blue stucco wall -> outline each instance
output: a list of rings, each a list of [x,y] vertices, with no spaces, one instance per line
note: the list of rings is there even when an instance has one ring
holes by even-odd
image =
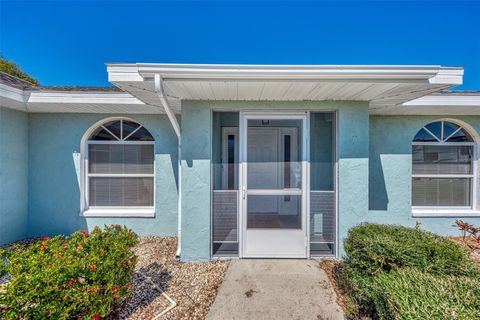
[[[340,236],[346,236],[346,228],[363,220],[368,214],[368,143],[369,127],[368,104],[364,102],[343,101],[339,102],[330,101],[310,102],[253,102],[219,101],[214,102],[200,101],[182,101],[182,108],[182,242],[182,260],[188,261],[195,260],[210,260],[210,240],[211,228],[210,224],[211,206],[210,199],[211,195],[212,129],[212,111],[336,111],[339,117],[339,135],[338,139],[339,147],[339,177],[340,199],[339,212],[341,229]]]
[[[457,119],[464,122],[480,133],[480,116],[469,116],[449,117],[435,116],[370,116],[370,141],[369,154],[370,158],[369,173],[369,215],[363,218],[367,221],[372,221],[382,223],[394,223],[412,227],[419,221],[422,229],[444,235],[453,235],[458,234],[458,230],[452,226],[456,217],[443,217],[439,218],[427,217],[413,217],[411,210],[411,143],[418,130],[428,123],[443,118]],[[480,225],[480,216],[468,218],[463,216],[461,219]]]
[[[182,222],[181,245],[181,258],[185,261],[204,261],[210,259],[210,222],[211,166],[212,130],[211,109],[207,103],[189,103],[187,102],[182,104],[182,123],[181,156],[182,170],[181,174],[182,184]]]
[[[362,222],[395,223],[413,227],[418,220],[423,229],[445,235],[458,233],[453,225],[454,217],[431,218],[411,216],[411,142],[416,132],[427,123],[445,117],[435,116],[369,116],[367,103],[357,102],[227,102],[185,101],[182,105],[182,211],[182,259],[186,261],[210,260],[210,221],[212,125],[212,112],[216,110],[227,111],[276,111],[287,110],[336,111],[338,120],[337,138],[338,174],[339,254],[344,254],[342,243],[349,228]],[[111,223],[125,224],[141,235],[177,235],[178,180],[177,163],[177,139],[167,117],[159,115],[128,115],[148,128],[155,138],[156,218],[86,218],[80,216],[80,142],[85,131],[96,122],[110,116],[98,114],[29,114],[0,107],[0,244],[13,241],[28,236],[54,235]],[[480,133],[480,116],[463,116],[454,118],[468,124]],[[480,217],[461,218],[478,225]]]
[[[368,103],[362,104],[342,107],[339,111],[338,130],[337,128],[338,136],[337,140],[338,146],[338,214],[339,257],[344,254],[343,241],[347,234],[348,230],[352,227],[365,220],[368,214],[369,176],[369,126]]]
[[[88,128],[98,121],[112,115],[90,114],[29,114],[29,155],[28,159],[29,175],[29,192],[28,235],[35,236],[54,235],[60,233],[69,233],[81,229],[90,229],[97,225],[101,226],[114,223],[125,224],[139,234],[144,235],[177,235],[177,209],[178,203],[177,180],[177,157],[178,149],[176,136],[166,116],[156,115],[127,115],[146,127],[155,138],[155,172],[156,176],[155,213],[155,218],[101,218],[93,217],[87,218],[79,216],[80,204],[80,145],[82,137]]]
[[[14,241],[25,237],[27,233],[28,188],[28,116],[26,113],[2,107],[0,107],[0,245]]]

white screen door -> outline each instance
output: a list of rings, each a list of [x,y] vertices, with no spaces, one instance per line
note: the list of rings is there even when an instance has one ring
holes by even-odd
[[[306,156],[307,152],[306,143],[306,114],[278,114],[242,113],[240,125],[241,147],[241,185],[242,257],[302,258],[306,257],[306,184],[305,178],[306,172]]]

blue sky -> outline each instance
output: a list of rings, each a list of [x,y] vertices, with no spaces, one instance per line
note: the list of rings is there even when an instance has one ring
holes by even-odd
[[[464,85],[458,89],[480,90],[480,2],[432,2],[338,2],[161,2],[157,1],[135,2],[92,1],[84,2],[28,2],[0,0],[0,50],[5,57],[14,61],[45,85],[108,85],[105,62],[225,63],[282,64],[430,64],[465,67]]]

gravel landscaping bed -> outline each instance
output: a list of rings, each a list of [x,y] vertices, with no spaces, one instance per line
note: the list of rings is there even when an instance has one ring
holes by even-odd
[[[177,246],[177,240],[173,237],[162,238],[158,237],[143,237],[134,249],[138,259],[137,263],[132,296],[118,307],[110,317],[110,319],[153,319],[172,304],[162,294],[158,288],[162,290],[176,302],[177,306],[159,319],[205,319],[211,305],[216,297],[217,291],[223,280],[225,272],[228,266],[228,261],[216,261],[200,263],[189,263],[179,262],[175,257]]]
[[[478,264],[480,265],[480,244],[479,244],[472,239],[471,238],[455,237],[450,237],[449,239],[465,247],[469,252],[470,257]]]

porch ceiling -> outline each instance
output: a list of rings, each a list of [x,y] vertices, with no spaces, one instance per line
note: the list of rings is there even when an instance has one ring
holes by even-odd
[[[462,83],[463,68],[432,66],[276,66],[254,65],[188,65],[166,64],[108,64],[107,68],[110,82],[147,104],[162,106],[154,87],[154,75],[159,74],[163,77],[164,89],[174,112],[180,112],[181,100],[202,100],[213,101],[217,100],[238,101],[301,101],[344,100],[369,101],[371,112],[376,113],[392,112],[392,109],[398,109],[403,103]]]

